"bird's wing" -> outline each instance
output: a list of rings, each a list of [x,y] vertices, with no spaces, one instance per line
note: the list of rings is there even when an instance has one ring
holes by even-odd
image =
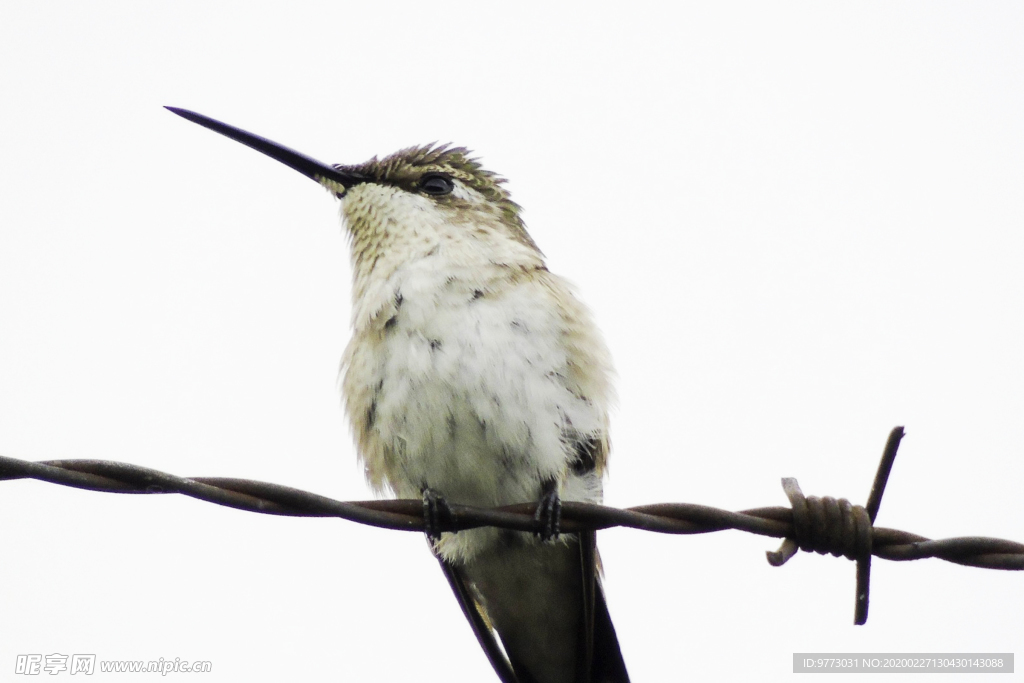
[[[596,531],[586,531],[579,534],[579,542],[583,605],[579,643],[577,673],[577,683],[591,683],[595,644],[595,594],[599,591],[597,571],[596,542]]]
[[[581,638],[586,659],[580,666],[578,680],[587,683],[629,683],[629,676],[621,652],[616,633],[608,610],[599,574],[601,563],[596,547],[596,531],[580,533],[580,550],[582,563],[584,592],[584,631]]]
[[[457,600],[479,643],[499,678],[502,683],[519,683],[511,665],[498,644],[494,632],[486,623],[479,607],[472,597],[461,575],[457,569],[439,555],[434,553]]]

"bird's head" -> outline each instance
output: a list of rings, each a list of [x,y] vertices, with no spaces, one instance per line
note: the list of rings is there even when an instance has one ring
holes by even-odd
[[[172,112],[262,152],[319,183],[342,200],[342,213],[353,243],[353,255],[358,264],[377,260],[381,253],[396,246],[424,241],[437,234],[440,226],[459,233],[460,238],[490,244],[504,243],[513,252],[522,251],[529,259],[540,258],[540,252],[526,230],[520,216],[520,207],[512,201],[501,177],[482,168],[465,148],[446,145],[431,145],[407,148],[383,158],[352,165],[328,165],[274,142],[195,112],[167,106]]]

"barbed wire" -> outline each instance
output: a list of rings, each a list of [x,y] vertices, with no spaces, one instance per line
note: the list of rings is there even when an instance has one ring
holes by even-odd
[[[566,533],[622,527],[667,534],[702,534],[732,529],[785,540],[779,550],[766,553],[770,564],[780,567],[799,550],[846,557],[857,562],[855,625],[867,622],[871,557],[900,561],[935,558],[971,567],[1024,571],[1024,544],[1008,540],[984,537],[962,537],[934,540],[912,533],[873,525],[904,430],[898,426],[891,431],[866,506],[852,505],[848,500],[803,495],[795,478],[781,480],[792,507],[762,507],[734,512],[703,505],[684,503],[649,504],[622,509],[566,500],[561,507],[561,531]],[[124,494],[178,494],[227,507],[264,514],[304,517],[336,517],[385,529],[422,532],[426,530],[423,500],[411,499],[342,502],[307,491],[271,483],[237,478],[201,477],[185,478],[133,464],[87,459],[28,461],[0,455],[0,480],[32,479],[81,489]],[[540,532],[542,523],[534,518],[537,503],[524,503],[489,509],[448,503],[449,514],[437,521],[437,531],[452,532],[486,526],[529,532]]]

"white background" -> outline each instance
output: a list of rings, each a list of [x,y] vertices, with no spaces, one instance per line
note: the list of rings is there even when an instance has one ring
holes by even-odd
[[[551,268],[575,281],[606,334],[620,374],[608,505],[685,501],[733,509],[786,504],[779,478],[796,475],[806,493],[865,500],[887,433],[897,423],[908,428],[877,523],[934,537],[982,535],[1024,540],[1024,8],[1018,3],[776,3],[616,4],[330,3],[295,4],[6,2],[0,21],[0,454],[28,459],[99,458],[130,462],[188,476],[234,476],[287,484],[344,500],[369,498],[336,394],[336,368],[348,334],[350,268],[334,200],[300,174],[162,110],[164,104],[193,108],[329,161],[350,163],[435,140],[467,145],[504,176]],[[205,681],[494,681],[422,537],[337,521],[263,517],[172,496],[118,496],[21,481],[0,483],[0,680],[14,680],[15,654],[94,653],[101,659],[211,660]],[[763,557],[778,541],[734,532],[685,538],[614,529],[600,534],[610,606],[633,681],[790,680],[792,652],[1016,652],[1024,656],[1024,574],[959,567],[938,561],[874,563],[870,622],[853,627],[854,567],[845,560],[801,554],[777,570]]]

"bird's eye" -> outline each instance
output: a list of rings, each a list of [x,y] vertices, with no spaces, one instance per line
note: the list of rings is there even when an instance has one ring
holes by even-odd
[[[454,190],[454,185],[452,179],[448,175],[439,173],[426,174],[420,181],[419,186],[421,190],[430,195],[438,196],[450,194]]]

